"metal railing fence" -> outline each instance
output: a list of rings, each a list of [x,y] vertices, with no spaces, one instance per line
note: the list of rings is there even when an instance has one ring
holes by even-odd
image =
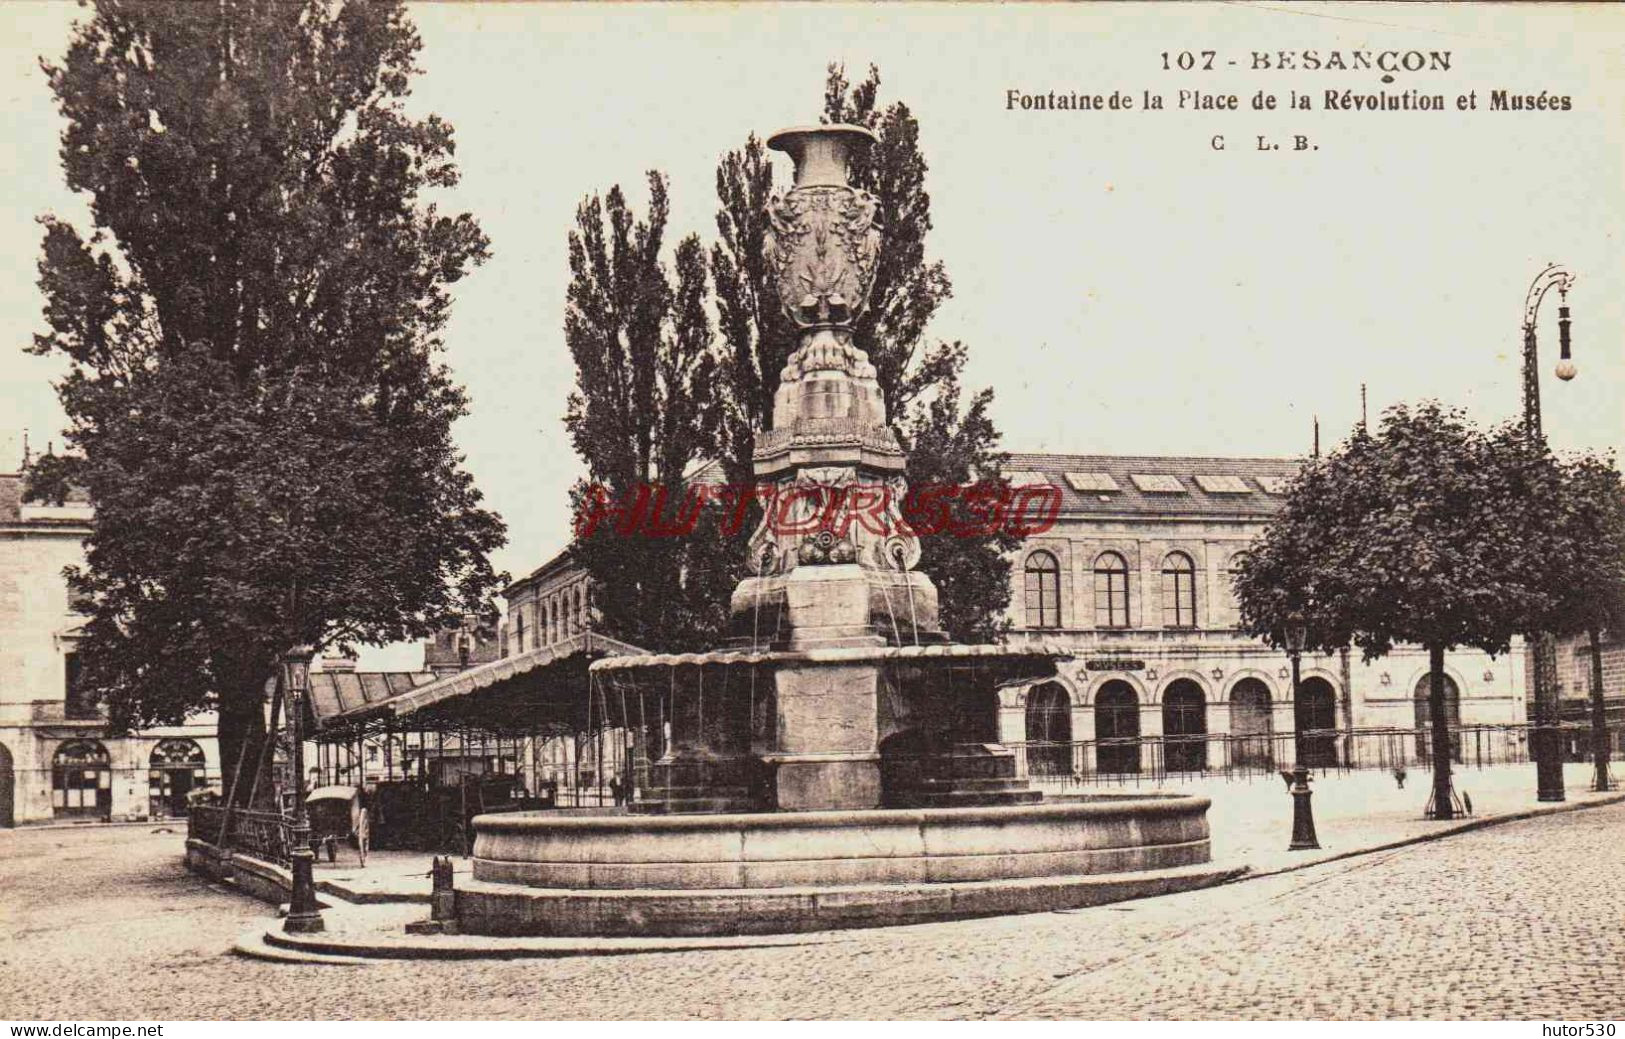
[[[1245,779],[1275,775],[1294,766],[1296,737],[1287,732],[1264,734],[1184,734],[1062,742],[1021,742],[1004,744],[1017,754],[1018,773],[1032,780],[1082,784],[1136,784],[1189,776]],[[1363,770],[1432,769],[1431,732],[1425,728],[1310,729],[1303,734],[1306,764],[1317,773]],[[1530,724],[1475,724],[1451,728],[1452,761],[1457,768],[1480,768],[1529,762]],[[1590,760],[1591,727],[1570,723],[1559,726],[1569,761]],[[1625,741],[1625,725],[1610,729],[1610,743],[1617,748]]]

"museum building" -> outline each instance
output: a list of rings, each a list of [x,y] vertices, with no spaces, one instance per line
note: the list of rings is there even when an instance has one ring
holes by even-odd
[[[1001,739],[1012,744],[1083,744],[1071,753],[1028,749],[1032,772],[1198,771],[1239,766],[1267,767],[1291,764],[1295,712],[1289,660],[1284,652],[1243,634],[1231,579],[1250,544],[1279,507],[1300,463],[1292,459],[1015,454],[1005,472],[1015,487],[1047,483],[1061,493],[1060,517],[1052,528],[1027,540],[1013,559],[1012,638],[1045,638],[1072,647],[1076,654],[1050,683],[1000,690]],[[1357,650],[1328,656],[1308,653],[1301,659],[1303,728],[1315,734],[1305,748],[1316,764],[1405,764],[1426,756],[1428,654],[1420,647],[1403,646],[1367,664]],[[1452,727],[1516,726],[1526,722],[1524,656],[1519,645],[1499,659],[1468,649],[1446,655],[1446,697]],[[1479,745],[1459,748],[1458,753],[1506,756],[1522,733],[1474,732]],[[1138,756],[1163,753],[1160,763]]]

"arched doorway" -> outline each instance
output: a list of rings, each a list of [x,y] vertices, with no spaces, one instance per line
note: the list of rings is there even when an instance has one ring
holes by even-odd
[[[1432,721],[1430,705],[1431,674],[1424,674],[1418,681],[1414,691],[1416,742],[1417,758],[1424,763],[1431,761],[1432,749],[1431,737]],[[1461,759],[1459,730],[1461,723],[1460,699],[1458,686],[1449,675],[1443,675],[1445,710],[1448,726],[1452,761],[1459,763]]]
[[[1097,752],[1097,771],[1101,773],[1137,773],[1141,770],[1140,757],[1140,721],[1138,700],[1134,688],[1122,680],[1113,680],[1104,684],[1095,696],[1094,708]]]
[[[1180,679],[1170,684],[1163,697],[1163,723],[1166,772],[1200,772],[1206,769],[1206,735],[1205,696],[1200,686],[1188,679]]]
[[[201,747],[192,739],[162,739],[152,750],[149,765],[149,810],[153,817],[181,817],[187,815],[187,795],[194,789],[202,787],[205,782],[205,757]]]
[[[1302,731],[1305,763],[1308,767],[1331,767],[1337,764],[1336,740],[1337,736],[1336,697],[1330,682],[1318,675],[1301,681],[1295,706],[1297,724]]]
[[[1268,769],[1273,767],[1272,738],[1272,714],[1270,690],[1261,679],[1249,677],[1238,681],[1230,693],[1230,713],[1231,731],[1234,738],[1231,763],[1238,766]]]
[[[1071,745],[1072,735],[1070,699],[1065,689],[1057,682],[1046,682],[1029,690],[1026,706],[1026,722],[1027,762],[1029,775],[1071,775]]]
[[[1059,585],[1060,569],[1058,559],[1050,552],[1039,550],[1028,555],[1025,567],[1025,602],[1026,626],[1033,629],[1056,628],[1061,627],[1061,616],[1059,608]]]
[[[108,818],[111,814],[111,768],[110,755],[102,744],[93,740],[74,740],[62,744],[53,755],[52,780],[53,816],[69,818]]]
[[[10,750],[4,745],[0,743],[0,828],[10,828],[15,825],[14,804],[14,783],[13,760]]]

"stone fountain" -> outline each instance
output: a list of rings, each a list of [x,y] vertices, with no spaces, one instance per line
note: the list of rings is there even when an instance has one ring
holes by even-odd
[[[868,305],[882,236],[875,197],[848,184],[847,158],[874,140],[862,126],[830,125],[781,131],[767,142],[795,160],[795,186],[770,202],[766,248],[782,307],[800,338],[782,373],[770,429],[758,433],[753,462],[758,481],[775,485],[779,495],[749,542],[749,568],[731,598],[729,642],[712,653],[606,658],[591,666],[601,717],[639,732],[639,747],[653,759],[631,812],[507,814],[477,817],[472,882],[458,892],[459,927],[472,934],[665,935],[801,931],[1084,905],[1213,883],[1227,875],[1210,867],[1205,798],[1172,795],[1046,798],[1018,776],[1013,752],[997,744],[997,689],[1050,678],[1066,652],[1053,644],[965,645],[950,643],[939,627],[936,587],[916,566],[921,547],[900,516],[906,459],[889,423],[874,368],[851,334]],[[827,503],[870,495],[880,522],[827,523]]]

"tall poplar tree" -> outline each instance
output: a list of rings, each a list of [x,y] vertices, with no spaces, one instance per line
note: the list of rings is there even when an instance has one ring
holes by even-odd
[[[715,509],[706,509],[697,528],[660,535],[660,524],[674,522],[683,512],[693,468],[718,456],[720,413],[705,256],[697,236],[684,237],[667,258],[664,244],[670,204],[664,176],[650,172],[648,215],[638,218],[618,185],[581,203],[569,239],[570,280],[564,334],[577,369],[576,389],[569,401],[566,424],[575,449],[586,464],[589,478],[574,489],[577,516],[585,517],[601,504],[618,510],[617,516],[578,534],[571,551],[592,577],[593,604],[608,630],[637,645],[664,650],[700,648],[722,629],[736,550],[717,536]]]
[[[37,474],[32,493],[49,499],[70,481],[87,489],[97,510],[85,566],[69,575],[90,610],[81,647],[82,681],[107,703],[115,725],[171,724],[202,708],[218,711],[221,757],[228,779],[261,756],[265,687],[290,645],[343,646],[418,638],[469,610],[486,610],[496,579],[486,554],[504,541],[503,523],[483,507],[450,434],[467,401],[438,356],[454,283],[486,258],[488,242],[472,215],[442,213],[426,197],[457,183],[452,128],[438,117],[412,118],[403,107],[421,44],[402,3],[307,0],[135,4],[98,0],[59,64],[43,65],[65,123],[60,155],[68,186],[90,197],[91,233],[47,216],[39,270],[46,326],[31,350],[66,358],[70,370],[58,386],[74,456]]]

